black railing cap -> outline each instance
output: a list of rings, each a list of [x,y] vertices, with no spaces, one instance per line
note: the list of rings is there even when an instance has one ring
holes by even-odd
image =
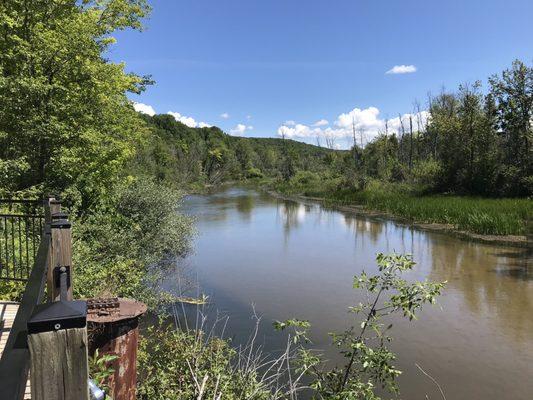
[[[68,213],[64,212],[57,212],[51,214],[51,219],[54,220],[60,220],[62,219],[67,220],[69,215]]]
[[[53,220],[51,223],[51,228],[54,229],[66,229],[71,228],[72,225],[71,222],[65,219],[61,219],[57,220]]]
[[[29,334],[61,330],[61,329],[82,328],[86,326],[87,312],[87,306],[86,301],[79,300],[71,301],[65,301],[61,300],[36,306],[34,311],[27,324]]]

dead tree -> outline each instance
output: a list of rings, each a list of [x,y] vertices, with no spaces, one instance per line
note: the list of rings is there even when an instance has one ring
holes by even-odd
[[[412,168],[413,148],[413,125],[412,116],[410,113],[409,117],[410,133],[410,140],[409,159],[409,170],[411,173]]]

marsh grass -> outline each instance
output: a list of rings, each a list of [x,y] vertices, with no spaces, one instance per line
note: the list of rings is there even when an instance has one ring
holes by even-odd
[[[510,198],[487,198],[447,195],[427,195],[419,192],[407,185],[384,184],[372,180],[363,190],[357,190],[353,188],[343,188],[334,180],[327,180],[311,179],[304,184],[297,182],[293,185],[286,183],[275,188],[287,194],[301,194],[307,196],[324,198],[326,205],[362,205],[369,209],[390,214],[412,222],[425,223],[447,224],[451,225],[457,229],[485,235],[525,235],[527,221],[533,219],[533,200],[525,198],[518,199]]]

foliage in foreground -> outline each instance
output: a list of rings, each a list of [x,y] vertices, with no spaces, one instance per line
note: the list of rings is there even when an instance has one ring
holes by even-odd
[[[252,341],[243,349],[232,348],[230,341],[212,336],[202,328],[190,330],[161,325],[149,328],[142,340],[139,360],[140,376],[139,394],[142,399],[293,399],[296,393],[305,390],[315,399],[334,400],[379,400],[376,391],[382,388],[392,393],[399,393],[396,378],[401,372],[394,364],[396,356],[389,348],[391,324],[387,324],[387,318],[398,313],[411,321],[424,304],[433,304],[443,288],[445,283],[419,282],[410,283],[401,276],[416,265],[410,256],[377,254],[379,274],[371,277],[364,272],[354,278],[353,287],[364,292],[368,300],[350,307],[354,325],[344,332],[331,334],[333,343],[345,360],[345,365],[333,368],[323,357],[321,353],[311,349],[308,334],[309,322],[294,319],[274,323],[276,329],[289,331],[286,351],[279,357],[265,356],[255,349]],[[258,335],[256,330],[251,337]]]
[[[117,359],[119,355],[108,354],[104,354],[100,355],[98,349],[96,349],[94,355],[89,357],[88,361],[89,365],[90,377],[103,392],[108,393],[110,389],[108,385],[109,380],[113,375],[115,371],[110,364]],[[112,400],[107,394],[105,400]]]
[[[416,265],[410,256],[394,254],[390,255],[378,254],[376,258],[379,270],[379,275],[370,276],[363,272],[354,278],[353,288],[365,291],[368,295],[366,302],[361,302],[349,308],[354,317],[354,325],[346,331],[331,334],[332,341],[346,361],[342,367],[329,368],[320,353],[309,349],[307,331],[310,325],[305,321],[291,320],[274,324],[277,328],[282,330],[292,326],[295,331],[295,341],[299,347],[299,356],[297,360],[298,370],[306,373],[310,378],[314,399],[342,400],[377,400],[381,398],[375,393],[378,387],[394,394],[400,393],[395,378],[402,373],[394,364],[397,356],[387,347],[392,339],[389,332],[393,325],[386,322],[389,315],[400,314],[410,320],[416,318],[416,313],[427,303],[434,304],[445,283],[420,282],[410,283],[400,276],[411,269]]]
[[[258,370],[258,360],[249,355],[244,356],[243,353],[232,347],[230,341],[209,335],[202,330],[181,330],[161,324],[150,327],[144,334],[140,342],[139,359],[139,378],[138,395],[140,399],[152,400],[211,399],[251,399],[262,400],[279,398],[272,389],[273,385]],[[243,363],[244,357],[248,361]]]

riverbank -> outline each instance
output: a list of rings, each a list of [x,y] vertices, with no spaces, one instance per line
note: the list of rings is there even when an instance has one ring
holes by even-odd
[[[444,233],[472,241],[524,248],[528,246],[526,221],[533,215],[533,201],[526,199],[493,199],[453,196],[416,196],[404,190],[395,190],[374,184],[362,191],[336,189],[327,185],[307,185],[299,187],[285,184],[272,184],[266,186],[266,190],[278,197],[308,201],[318,202],[324,206],[342,211],[346,211],[370,218],[387,219],[424,230]]]

